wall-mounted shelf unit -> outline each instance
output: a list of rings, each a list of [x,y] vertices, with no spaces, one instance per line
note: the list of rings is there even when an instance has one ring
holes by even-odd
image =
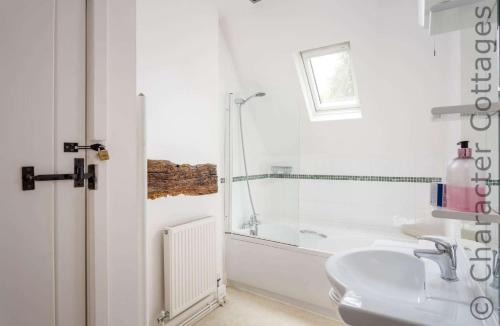
[[[477,221],[484,223],[500,223],[500,216],[497,212],[493,212],[490,214],[485,214],[470,212],[465,212],[455,211],[443,208],[439,208],[432,211],[432,216],[436,218],[453,219],[455,220],[470,221],[476,222]]]
[[[474,104],[464,105],[449,106],[435,107],[431,109],[432,116],[439,117],[445,114],[459,114],[463,115],[480,114],[484,114],[488,113],[490,114],[495,113],[500,111],[500,103],[496,102],[498,103],[493,103],[490,109],[486,111],[479,111]]]
[[[435,35],[474,27],[476,21],[474,13],[474,6],[475,6],[482,2],[491,3],[494,1],[492,0],[418,0],[419,24],[423,27],[429,30],[429,35]]]

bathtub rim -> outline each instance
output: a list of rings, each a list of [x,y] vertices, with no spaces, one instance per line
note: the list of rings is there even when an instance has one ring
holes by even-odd
[[[225,233],[226,237],[234,240],[246,242],[280,249],[311,255],[327,258],[335,254],[335,253],[315,249],[311,249],[298,246],[299,245],[288,244],[271,240],[263,239],[248,235],[230,232],[226,231]]]

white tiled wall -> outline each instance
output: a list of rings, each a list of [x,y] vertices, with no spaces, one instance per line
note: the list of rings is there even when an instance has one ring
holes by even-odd
[[[376,226],[391,226],[414,222],[416,215],[416,184],[406,183],[364,182],[354,181],[302,180],[300,186],[301,193],[300,202],[300,214],[302,220],[324,222],[333,221],[337,223],[344,223],[361,227],[369,225]]]

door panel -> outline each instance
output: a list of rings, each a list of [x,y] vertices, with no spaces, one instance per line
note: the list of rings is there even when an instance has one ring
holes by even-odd
[[[77,142],[81,145],[85,143],[85,81],[86,65],[85,59],[86,51],[85,47],[86,11],[84,0],[58,0],[56,4],[55,65],[55,123],[57,132],[55,136],[55,170],[61,173],[68,171],[73,171],[73,158],[78,157],[85,158],[85,152],[73,153],[63,153],[63,142]],[[85,321],[85,224],[85,190],[81,188],[74,188],[71,182],[55,182],[55,264],[56,286],[56,325],[85,326]]]
[[[85,188],[73,188],[72,181],[36,182],[36,190],[21,191],[21,166],[35,166],[35,174],[64,173],[73,173],[73,157],[83,157],[85,153],[62,153],[63,141],[85,141],[85,9],[83,0],[58,1],[36,0],[3,0],[0,4],[0,142],[1,148],[0,160],[0,325],[24,326],[29,325],[85,325]]]

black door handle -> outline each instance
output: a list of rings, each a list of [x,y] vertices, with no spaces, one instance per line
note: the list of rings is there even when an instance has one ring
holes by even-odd
[[[86,178],[88,182],[89,189],[94,190],[96,189],[96,184],[97,180],[95,170],[95,165],[89,165],[87,174],[85,171],[85,162],[83,158],[74,158],[74,174],[49,174],[35,175],[35,170],[33,166],[28,166],[22,167],[22,187],[23,191],[34,190],[35,188],[35,181],[49,181],[70,180],[74,180],[74,188],[84,187]]]

